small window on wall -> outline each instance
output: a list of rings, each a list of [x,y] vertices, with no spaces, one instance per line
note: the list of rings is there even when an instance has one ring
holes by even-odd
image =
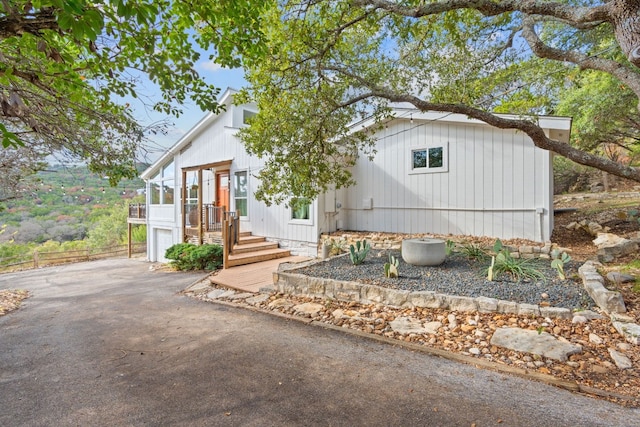
[[[411,150],[410,163],[410,173],[427,173],[444,172],[448,171],[448,144],[443,144],[443,145],[427,147],[414,148]]]
[[[247,171],[239,171],[234,174],[234,190],[235,208],[239,217],[246,217],[248,212],[247,211]]]
[[[310,201],[305,198],[294,198],[291,202],[291,219],[298,220],[310,220]]]
[[[257,115],[257,113],[249,110],[243,110],[243,124],[248,125],[251,123],[251,119]]]
[[[297,223],[312,224],[312,204],[310,199],[304,198],[293,198],[290,203],[290,210],[291,214],[290,218],[292,223]]]

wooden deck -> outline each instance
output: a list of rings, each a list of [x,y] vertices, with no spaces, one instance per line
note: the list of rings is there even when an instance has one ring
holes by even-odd
[[[289,262],[296,263],[306,261],[313,258],[298,256],[290,256],[283,258],[273,259],[256,263],[237,266],[222,270],[218,270],[216,274],[210,276],[211,283],[231,288],[248,292],[258,292],[262,288],[273,284],[273,273],[277,271],[279,265],[284,262]]]

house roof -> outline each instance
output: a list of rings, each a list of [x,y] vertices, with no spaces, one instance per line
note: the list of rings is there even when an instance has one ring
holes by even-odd
[[[476,124],[490,126],[486,123],[463,114],[445,112],[429,111],[423,112],[413,107],[394,105],[392,108],[392,114],[395,119],[448,122],[453,123]],[[572,118],[563,116],[530,116],[535,119],[540,127],[552,131],[553,137],[568,143],[572,124]],[[356,132],[360,130],[375,125],[374,117],[370,117],[351,125],[352,130]],[[522,116],[510,114],[497,114],[497,116],[508,119],[521,119]]]
[[[209,112],[195,125],[188,131],[169,149],[139,176],[143,179],[149,179],[155,175],[167,161],[189,144],[194,138],[204,130],[213,122],[221,116],[224,111],[217,113]],[[228,107],[232,104],[234,95],[238,92],[236,89],[231,88],[227,88],[223,94],[218,98],[218,104]]]

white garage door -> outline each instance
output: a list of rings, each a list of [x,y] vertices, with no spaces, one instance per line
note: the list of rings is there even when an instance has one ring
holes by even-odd
[[[155,232],[156,250],[155,259],[159,262],[168,262],[168,260],[164,257],[166,249],[173,245],[172,233],[171,230],[161,229],[156,229]]]

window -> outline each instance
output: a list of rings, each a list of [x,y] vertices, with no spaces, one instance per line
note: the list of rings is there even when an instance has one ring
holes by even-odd
[[[243,124],[248,125],[250,124],[251,120],[257,113],[249,110],[243,110]]]
[[[448,153],[448,147],[446,143],[445,145],[436,146],[415,148],[411,150],[410,163],[410,173],[425,173],[444,172],[448,171],[448,165],[447,161]]]
[[[174,188],[175,182],[174,178],[175,172],[174,162],[172,160],[170,163],[166,164],[156,176],[152,178],[150,186],[151,188],[151,193],[150,204],[174,204]]]
[[[310,220],[310,203],[309,199],[305,198],[293,198],[291,201],[291,220]]]
[[[289,204],[290,212],[290,223],[294,224],[298,224],[313,225],[313,203],[311,199],[305,198],[292,198]]]
[[[247,217],[247,171],[239,171],[234,173],[234,190],[235,208],[239,217]]]

